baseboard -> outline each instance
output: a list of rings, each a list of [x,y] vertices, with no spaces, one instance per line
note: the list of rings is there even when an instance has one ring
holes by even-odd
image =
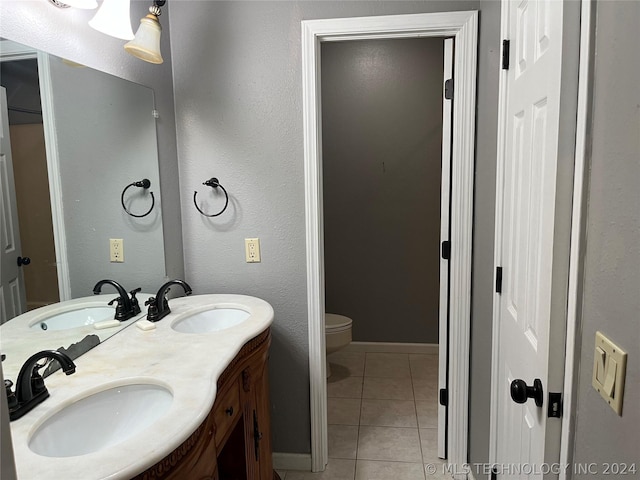
[[[438,344],[421,343],[402,343],[380,342],[352,342],[341,351],[346,352],[356,352],[379,353],[399,353],[422,354],[430,354],[437,355],[439,351],[439,347]]]
[[[287,453],[275,452],[272,454],[273,464],[273,468],[277,470],[284,470],[311,471],[311,454],[303,454]]]

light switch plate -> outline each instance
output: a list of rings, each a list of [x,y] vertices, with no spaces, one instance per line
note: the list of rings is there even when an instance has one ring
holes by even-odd
[[[596,333],[592,382],[593,387],[597,390],[604,399],[618,415],[622,415],[622,403],[624,392],[624,388],[626,371],[627,353],[598,331]],[[602,352],[604,352],[604,372],[602,362]]]

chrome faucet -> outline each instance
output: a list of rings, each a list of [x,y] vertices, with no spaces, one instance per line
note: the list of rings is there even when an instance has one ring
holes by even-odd
[[[16,389],[15,394],[11,389],[13,383],[9,380],[5,380],[5,388],[8,400],[9,407],[10,421],[18,419],[31,410],[37,405],[49,397],[49,393],[39,372],[39,370],[47,365],[38,363],[40,360],[45,359],[55,360],[59,362],[62,369],[67,376],[75,373],[76,366],[69,356],[63,353],[55,350],[44,350],[33,355],[24,363],[18,375],[16,382]]]
[[[186,295],[190,295],[192,291],[191,287],[185,282],[181,280],[171,280],[160,287],[155,297],[150,297],[144,304],[149,306],[147,316],[147,321],[156,322],[160,320],[170,313],[169,305],[166,296],[170,289],[169,287],[173,285],[180,285],[184,290]]]
[[[135,289],[130,292],[131,296],[130,298],[123,286],[113,280],[106,279],[98,282],[93,289],[93,293],[97,294],[101,293],[101,289],[104,284],[112,285],[118,291],[119,297],[107,303],[110,305],[117,301],[116,312],[114,318],[115,320],[124,321],[129,319],[141,312],[136,295],[142,289],[140,288]]]

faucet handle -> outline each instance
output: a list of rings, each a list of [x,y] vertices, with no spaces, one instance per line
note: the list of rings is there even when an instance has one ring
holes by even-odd
[[[126,314],[130,313],[125,310],[122,297],[118,297],[113,299],[107,304],[112,306],[114,302],[117,302],[115,312],[114,319],[121,321],[131,318]]]
[[[147,317],[147,321],[155,322],[159,320],[158,316],[159,316],[157,301],[156,297],[151,297],[145,302],[145,306],[148,306]]]
[[[141,287],[139,287],[129,292],[130,294],[131,308],[134,315],[136,315],[141,312],[141,311],[138,300],[136,297],[137,293],[141,292]]]
[[[15,392],[12,390],[13,384],[12,380],[6,379],[5,378],[4,383],[7,398],[9,410],[11,410],[18,406],[18,401]]]

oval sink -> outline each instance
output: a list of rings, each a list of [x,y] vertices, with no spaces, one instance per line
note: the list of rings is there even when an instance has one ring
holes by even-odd
[[[244,310],[237,308],[225,307],[223,308],[217,308],[200,312],[179,320],[172,325],[173,329],[179,332],[186,333],[209,333],[223,330],[240,324],[250,317],[250,313]]]
[[[107,320],[113,320],[115,313],[115,308],[107,306],[97,306],[93,307],[87,307],[75,310],[68,311],[53,315],[36,322],[29,328],[45,331],[52,331],[69,329],[84,326],[91,325],[95,323]]]
[[[29,449],[40,455],[50,457],[68,457],[84,455],[115,445],[131,437],[151,425],[169,409],[173,399],[172,393],[165,387],[154,384],[131,384],[110,388],[83,398],[57,412],[45,421],[35,432],[29,442]]]

